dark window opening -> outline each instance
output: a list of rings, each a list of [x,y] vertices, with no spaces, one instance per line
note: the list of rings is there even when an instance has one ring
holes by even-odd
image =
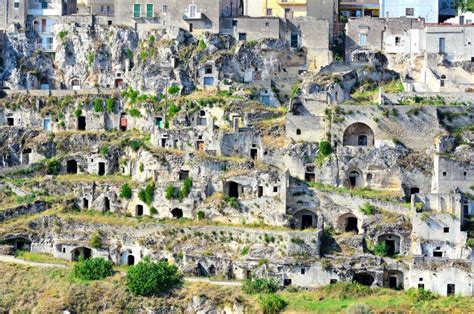
[[[190,171],[186,170],[180,170],[179,175],[179,179],[180,181],[184,181],[185,179],[189,178],[189,175]]]
[[[394,255],[396,251],[395,246],[395,241],[393,240],[386,240],[385,242],[387,249],[387,255],[392,256]]]
[[[278,186],[274,186],[273,188],[273,192],[276,193],[278,192]]]
[[[444,227],[443,231],[445,232],[443,233],[449,233],[449,227]]]
[[[447,287],[447,293],[448,297],[450,295],[455,295],[455,284],[448,284]]]
[[[370,286],[372,285],[374,281],[374,277],[372,275],[365,273],[361,273],[359,274],[355,274],[353,280],[353,281],[365,286]]]
[[[418,284],[418,289],[424,290],[425,285],[423,284]]]
[[[84,198],[83,201],[83,207],[84,209],[88,209],[89,208],[89,204],[88,199]]]
[[[390,276],[389,279],[389,288],[394,289],[398,288],[397,287],[397,277],[395,276]]]
[[[110,201],[108,197],[105,197],[104,200],[104,211],[110,211]]]
[[[10,126],[14,126],[14,118],[7,118],[7,125]]]
[[[310,228],[313,226],[313,216],[311,215],[302,215],[301,220],[301,229],[305,229]]]
[[[143,205],[136,205],[136,216],[143,216],[144,212],[143,207]]]
[[[331,284],[336,284],[337,283],[337,279],[330,279],[330,284],[333,285]]]
[[[305,273],[305,268],[301,268],[300,274],[301,273],[303,276]]]
[[[292,280],[290,279],[285,278],[283,283],[285,287],[290,286],[292,284]]]
[[[261,197],[263,197],[263,186],[259,186],[258,189],[258,195],[259,199]]]
[[[105,174],[105,162],[99,162],[98,165],[99,169],[98,170],[98,175],[100,176],[104,176]]]
[[[441,257],[443,256],[443,252],[441,251],[433,251],[433,257]]]
[[[183,216],[183,212],[180,208],[176,208],[171,211],[173,218],[178,219],[182,218]]]
[[[68,160],[66,165],[66,169],[68,174],[77,174],[77,162],[74,160]]]
[[[251,159],[255,160],[256,158],[257,160],[258,153],[258,149],[256,149],[252,148],[250,151],[250,155]]]
[[[358,138],[358,146],[367,146],[368,144],[368,137],[365,135],[359,135]]]
[[[78,130],[82,130],[80,131],[86,130],[86,117],[84,116],[80,116],[78,119]]]
[[[128,255],[127,258],[127,265],[130,266],[134,265],[135,263],[135,259],[133,255]]]
[[[301,129],[297,129],[296,131],[296,135],[301,135],[302,131],[301,133]]]
[[[348,216],[346,225],[345,230],[345,232],[354,232],[358,233],[358,221],[356,217],[349,217]]]

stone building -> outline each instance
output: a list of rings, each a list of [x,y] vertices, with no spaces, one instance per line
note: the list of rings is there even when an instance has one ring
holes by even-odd
[[[225,0],[197,0],[193,1],[175,0],[162,1],[159,5],[142,0],[132,3],[126,0],[115,0],[115,15],[117,23],[123,25],[132,26],[139,30],[162,29],[170,27],[179,27],[195,33],[206,32],[218,33],[220,28],[220,19],[224,17],[242,16],[243,9],[241,3],[237,1]]]
[[[40,2],[32,0],[28,0],[27,14],[28,16],[28,24],[38,37],[36,40],[36,48],[46,52],[54,52],[56,47],[54,30],[52,26],[61,21],[61,17],[65,15],[70,15],[77,12],[77,0],[56,0],[48,2]],[[50,89],[45,86],[41,89]]]
[[[368,16],[379,17],[379,0],[340,0],[339,3],[339,14],[347,18],[351,17],[355,17],[359,18],[360,17]]]
[[[24,30],[26,29],[27,5],[27,1],[21,0],[3,0],[0,4],[0,30],[6,30],[9,26],[9,25],[13,23],[18,25],[19,29]]]

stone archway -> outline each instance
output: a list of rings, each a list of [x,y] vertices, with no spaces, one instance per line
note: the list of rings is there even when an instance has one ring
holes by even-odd
[[[294,222],[294,227],[302,230],[310,228],[316,228],[317,226],[317,215],[313,212],[309,210],[305,209],[302,209],[293,214]]]
[[[79,247],[77,248],[76,248],[71,251],[71,260],[74,261],[78,261],[82,259],[84,260],[88,259],[92,257],[92,251],[90,248],[84,247]]]
[[[372,274],[365,272],[361,272],[363,273],[356,273],[353,278],[353,282],[356,282],[362,285],[371,287],[370,286],[374,283],[375,279],[375,278]]]
[[[352,188],[359,188],[364,186],[364,179],[363,175],[361,171],[357,169],[351,169],[353,170],[349,170],[347,176],[347,187]]]
[[[366,124],[360,122],[349,125],[346,129],[343,136],[343,146],[367,146],[369,147],[374,146],[374,142],[375,138],[373,130]]]
[[[229,197],[235,197],[237,200],[242,192],[242,186],[239,184],[233,181],[228,181],[224,183],[224,194]]]
[[[183,211],[179,208],[174,208],[171,212],[171,213],[173,217],[173,218],[178,219],[182,218],[183,216]]]
[[[78,170],[77,162],[74,160],[68,160],[66,164],[66,170],[68,174],[77,174]]]
[[[342,215],[338,218],[338,225],[339,229],[343,232],[352,232],[359,233],[359,221],[357,217],[353,214],[351,213],[347,213]]]
[[[401,243],[401,237],[397,235],[393,234],[383,234],[378,237],[378,242],[380,243],[384,243],[387,249],[387,254],[388,256],[392,256],[400,253]]]

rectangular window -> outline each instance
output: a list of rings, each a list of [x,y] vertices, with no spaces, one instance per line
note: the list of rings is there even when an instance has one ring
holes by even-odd
[[[43,9],[47,9],[48,7],[48,2],[42,1],[41,4],[41,8]]]
[[[363,46],[364,45],[366,44],[366,40],[367,34],[359,34],[359,45]]]
[[[406,14],[404,15],[409,16],[414,16],[414,8],[406,8]]]
[[[239,33],[239,41],[246,41],[247,39],[247,34],[245,33]]]
[[[440,38],[439,39],[439,52],[440,54],[444,54],[446,51],[445,40],[446,39],[442,37]]]
[[[455,295],[455,284],[448,284],[447,287],[447,293],[448,297],[450,295]]]
[[[268,16],[272,16],[273,14],[273,13],[272,9],[267,9],[266,12],[267,17]]]
[[[146,4],[146,17],[149,18],[153,18],[154,16],[154,8],[153,4]]]
[[[19,1],[15,1],[14,3],[14,7],[15,9],[19,9],[20,5],[20,2]]]
[[[399,37],[395,37],[395,46],[400,46],[401,42],[401,38]]]
[[[168,5],[165,5],[165,3],[162,7],[162,11],[163,13],[167,13],[168,11]]]
[[[133,17],[135,18],[139,18],[141,13],[141,5],[137,3],[136,2],[133,6]]]
[[[195,5],[189,5],[189,17],[191,18],[195,18],[197,14],[197,6]]]
[[[422,289],[423,291],[424,287],[424,284],[418,284],[418,289]]]

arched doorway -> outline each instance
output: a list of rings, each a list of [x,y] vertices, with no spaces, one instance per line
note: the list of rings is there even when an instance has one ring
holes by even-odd
[[[128,255],[127,258],[127,265],[130,266],[134,265],[135,263],[135,257],[132,255]]]
[[[183,212],[180,208],[176,208],[171,211],[173,218],[178,219],[182,218],[183,216]]]
[[[403,286],[403,272],[396,270],[389,270],[384,272],[384,287],[392,289],[401,289]]]
[[[348,182],[349,188],[353,188],[360,187],[363,185],[363,177],[360,172],[361,171],[355,170],[353,170],[349,172],[348,178]]]
[[[356,273],[353,278],[353,282],[356,282],[362,285],[370,287],[373,283],[375,279],[374,280],[374,276],[368,273]]]
[[[346,128],[343,137],[343,146],[374,146],[374,133],[371,128],[367,125],[363,123],[358,122],[353,124]]]
[[[66,164],[66,169],[68,174],[77,174],[77,162],[74,160],[68,160]]]
[[[237,183],[233,181],[229,181],[224,184],[224,192],[226,196],[230,197],[239,198],[239,195],[242,189],[242,187]]]
[[[346,232],[353,232],[357,233],[359,232],[358,223],[358,218],[354,215],[351,213],[346,213],[348,214],[341,215],[338,220],[338,225],[340,230]]]
[[[293,215],[295,224],[295,227],[302,230],[310,228],[316,228],[317,226],[317,218],[316,214],[309,210],[300,210]]]
[[[74,261],[84,260],[88,259],[92,257],[92,251],[90,248],[84,247],[79,247],[74,249],[71,251],[72,257],[71,255],[71,260]]]
[[[400,253],[400,246],[401,240],[400,236],[392,234],[383,234],[378,237],[378,242],[380,243],[384,243],[387,249],[387,254],[388,256],[392,256]]]
[[[28,239],[21,237],[16,238],[10,239],[5,241],[6,243],[13,246],[13,250],[15,251],[19,250],[22,251],[30,251],[31,249],[31,241]]]

